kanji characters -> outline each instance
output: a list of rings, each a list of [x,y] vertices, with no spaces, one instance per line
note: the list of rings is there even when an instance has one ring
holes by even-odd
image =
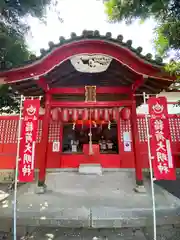
[[[32,153],[32,144],[31,143],[27,143],[25,146],[25,147],[24,153],[28,153],[26,152],[31,153]]]
[[[171,180],[175,178],[175,173],[174,168],[171,157],[171,150],[170,145],[168,148],[168,144],[170,133],[168,125],[169,125],[168,113],[167,104],[167,99],[164,97],[150,97],[148,100],[149,109],[150,123],[150,140],[152,157],[154,172],[154,176],[157,180],[160,179],[167,179]]]
[[[166,152],[166,146],[162,143],[164,142],[160,141],[157,143],[157,147],[156,151],[160,151],[161,150],[165,152]]]
[[[164,172],[164,173],[168,173],[168,169],[167,162],[168,159],[166,151],[166,145],[164,143],[165,139],[163,129],[164,131],[164,123],[162,119],[157,119],[154,121],[155,137],[155,138],[157,142],[156,152],[157,162],[159,163],[157,167],[161,174]]]
[[[158,162],[162,162],[167,161],[167,154],[161,152],[157,152],[157,158]]]
[[[32,161],[32,156],[29,154],[24,154],[23,161],[24,164],[30,164]]]
[[[37,119],[37,117],[35,116],[33,116],[33,120],[36,121]]]
[[[31,142],[32,142],[32,132],[26,132],[25,135],[25,141],[26,143]]]
[[[25,131],[28,132],[32,132],[33,130],[33,122],[27,122],[26,124]]]
[[[18,177],[19,181],[26,182],[33,181],[34,175],[34,156],[35,144],[37,132],[38,118],[40,103],[40,99],[28,99],[24,101],[23,121],[22,126],[22,133],[20,145],[20,152],[18,168],[18,173],[19,171]]]
[[[30,165],[24,165],[22,169],[23,176],[27,176],[26,175],[30,176],[31,174],[31,170]]]
[[[156,131],[155,136],[157,141],[164,141],[165,140],[164,133],[165,132],[160,131]]]
[[[28,116],[25,116],[24,119],[26,121],[30,120],[29,119]]]
[[[37,120],[37,117],[35,116],[25,116],[24,119],[25,121],[32,120]]]
[[[163,171],[166,175],[169,171],[169,169],[167,165],[162,165],[162,163],[159,163],[158,165],[158,169],[162,175]]]
[[[164,128],[164,124],[162,120],[155,120],[154,123],[154,127],[156,131],[160,130],[161,132]]]

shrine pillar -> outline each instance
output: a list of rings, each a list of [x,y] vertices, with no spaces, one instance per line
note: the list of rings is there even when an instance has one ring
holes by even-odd
[[[120,157],[120,152],[124,150],[122,149],[121,144],[121,128],[120,113],[118,109],[116,113],[117,126],[118,140],[118,147],[119,155]]]
[[[47,159],[48,147],[48,143],[49,125],[50,120],[51,102],[51,95],[47,93],[46,92],[45,99],[45,111],[42,122],[42,138],[41,142],[42,150],[40,157],[39,169],[38,186],[44,188],[41,190],[45,189],[45,181],[46,173]]]
[[[136,177],[136,187],[134,190],[137,192],[143,192],[145,191],[143,183],[143,175],[142,166],[140,150],[139,142],[139,138],[138,127],[137,120],[136,105],[136,101],[134,97],[133,97],[132,101],[131,116],[132,135],[132,140],[134,152],[135,171]]]
[[[60,158],[60,169],[62,166],[62,154],[63,148],[62,144],[63,140],[63,122],[61,119],[60,124],[60,133],[59,140],[60,144],[59,148]]]

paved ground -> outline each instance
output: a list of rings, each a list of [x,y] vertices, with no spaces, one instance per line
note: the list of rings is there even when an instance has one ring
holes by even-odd
[[[128,172],[111,172],[103,174],[103,176],[81,175],[74,173],[60,172],[62,173],[48,173],[47,180],[48,190],[46,194],[42,195],[34,194],[36,184],[23,185],[18,191],[18,211],[17,213],[19,225],[26,224],[33,226],[41,225],[42,226],[74,227],[95,228],[112,228],[135,227],[141,227],[149,225],[152,226],[152,206],[150,186],[148,181],[144,182],[147,192],[146,194],[138,194],[133,191],[134,183],[134,173]],[[158,186],[155,186],[156,205],[157,215],[157,222],[160,226],[162,224],[180,223],[179,213],[180,204],[180,200],[176,198]],[[12,218],[12,198],[9,198],[1,202],[0,209],[0,218]]]
[[[147,194],[138,194],[133,192],[134,182],[134,174],[129,172],[122,173],[118,172],[107,173],[102,176],[87,176],[74,173],[62,173],[48,174],[47,180],[48,192],[43,195],[34,194],[36,184],[25,185],[21,186],[18,191],[18,224],[17,231],[18,239],[25,240],[31,239],[38,240],[78,240],[84,239],[88,240],[92,239],[97,240],[107,239],[138,240],[153,240],[152,217],[152,207],[150,187],[148,180],[145,183]],[[156,206],[157,210],[158,224],[164,224],[157,227],[157,240],[180,240],[180,229],[179,212],[180,200],[168,193],[158,186],[155,185]],[[12,240],[12,204],[13,200],[10,195],[7,199],[1,202],[0,211],[0,239]],[[7,185],[0,185],[2,194],[7,191]]]
[[[9,196],[8,189],[8,184],[0,184],[0,202],[7,198]]]
[[[174,181],[170,181],[166,180],[156,181],[156,184],[160,186],[166,190],[170,193],[174,195],[175,196],[180,199],[180,176],[178,175],[176,180]]]
[[[121,240],[153,240],[153,228],[147,228],[135,229],[131,228],[115,229],[87,229],[83,228],[79,229],[67,228],[33,227],[17,227],[17,240],[31,240],[29,239],[38,240],[91,240],[89,239],[96,240],[109,240],[107,239],[114,240],[118,239]],[[174,228],[173,226],[167,226],[167,225],[157,229],[157,240],[180,240],[180,228],[178,227]],[[12,240],[14,235],[10,232],[0,231],[0,239],[7,240]]]
[[[51,228],[45,227],[47,228],[28,228],[28,234],[23,235],[23,230],[21,230],[21,235],[19,230],[18,235],[18,239],[22,239],[45,240],[79,240],[83,239],[84,240],[91,240],[89,239],[98,240],[105,240],[109,239],[113,240],[117,239],[122,240],[146,240],[145,236],[142,230],[139,230],[133,231],[129,229],[120,229],[122,230],[115,229],[100,229],[96,230],[84,229],[75,229]],[[12,235],[10,234],[5,233],[1,232],[0,234],[0,238],[1,240],[3,236],[5,240],[12,240]]]

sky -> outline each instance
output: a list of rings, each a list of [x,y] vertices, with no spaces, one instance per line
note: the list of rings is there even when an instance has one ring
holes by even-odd
[[[30,49],[39,55],[39,50],[42,48],[48,49],[48,41],[52,41],[57,44],[60,36],[64,36],[65,38],[69,38],[71,32],[75,32],[77,35],[81,35],[83,30],[99,30],[101,34],[105,34],[107,32],[111,32],[113,37],[115,37],[120,34],[124,36],[124,41],[131,39],[133,42],[132,46],[134,47],[143,46],[143,54],[152,53],[154,56],[154,51],[152,42],[153,38],[153,30],[155,26],[155,22],[151,20],[146,21],[144,24],[140,24],[139,21],[135,21],[132,25],[128,26],[124,23],[115,23],[117,24],[108,23],[107,18],[102,0],[59,0],[56,9],[47,10],[47,24],[43,24],[37,19],[28,16],[28,21],[31,26],[31,33],[27,37],[27,41]],[[59,21],[57,11],[59,11],[63,22]]]

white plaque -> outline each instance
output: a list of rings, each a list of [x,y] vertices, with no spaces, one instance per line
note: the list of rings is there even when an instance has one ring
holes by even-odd
[[[60,142],[56,141],[54,141],[52,147],[52,151],[55,152],[59,152],[60,150]]]
[[[126,142],[131,142],[131,133],[127,131],[128,132],[123,132],[123,141]]]
[[[171,151],[170,141],[168,140],[166,140],[166,145],[168,158],[168,162],[169,168],[173,168],[172,152]]]
[[[72,147],[72,152],[77,152],[77,145],[73,144]]]
[[[128,141],[124,141],[124,151],[127,152],[131,152],[131,142]]]

